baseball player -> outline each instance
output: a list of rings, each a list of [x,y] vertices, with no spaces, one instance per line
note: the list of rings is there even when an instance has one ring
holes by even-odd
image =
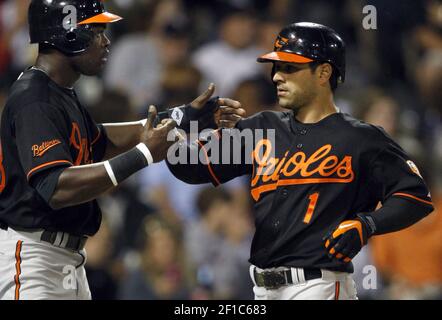
[[[253,143],[253,152],[249,154],[246,142],[242,140],[242,161],[234,163],[231,152],[229,163],[212,157],[215,149],[221,155],[225,154],[226,137],[230,137],[225,130],[220,130],[211,138],[177,151],[205,153],[207,161],[196,164],[168,163],[171,173],[185,182],[195,184],[209,182],[218,185],[241,175],[250,174],[250,191],[254,204],[256,231],[251,248],[250,275],[254,283],[255,299],[357,299],[354,282],[351,277],[353,270],[352,259],[372,236],[397,231],[412,225],[433,211],[430,194],[417,168],[408,155],[381,128],[365,123],[339,111],[333,100],[333,94],[338,84],[345,81],[345,44],[335,31],[323,25],[305,22],[288,25],[277,36],[273,51],[258,58],[259,62],[273,63],[272,78],[277,90],[279,105],[288,110],[284,112],[266,111],[238,122],[236,129],[274,129],[274,140],[268,134]],[[383,206],[376,210],[379,201]],[[220,139],[223,143],[212,143]]]
[[[139,122],[97,125],[77,98],[73,85],[81,75],[97,75],[105,65],[110,43],[104,32],[107,24],[119,21],[120,17],[105,10],[101,0],[32,0],[29,9],[29,19],[31,43],[39,43],[39,55],[34,66],[25,71],[12,86],[1,120],[0,175],[0,299],[91,299],[85,272],[86,253],[84,247],[88,237],[94,235],[100,227],[101,213],[95,198],[116,186],[137,171],[165,158],[168,149],[174,142],[166,136],[178,124],[170,118],[155,127],[156,108],[151,106],[148,119]],[[212,84],[207,91],[190,104],[175,110],[181,127],[186,127],[190,121],[204,119],[202,125],[222,124],[229,127],[230,121],[225,116],[232,117],[232,113],[244,113],[238,102],[227,99],[209,99],[215,89]],[[215,123],[214,109],[220,110]]]

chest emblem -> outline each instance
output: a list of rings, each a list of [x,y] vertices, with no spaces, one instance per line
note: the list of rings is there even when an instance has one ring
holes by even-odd
[[[70,139],[70,145],[76,152],[72,156],[74,161],[74,165],[78,165],[89,164],[91,163],[90,156],[90,147],[87,138],[83,138],[79,127],[77,123],[73,122],[72,125],[72,129]]]
[[[272,156],[273,147],[270,140],[264,139],[258,142],[253,152],[254,172],[251,182],[251,194],[255,201],[259,200],[262,193],[274,190],[280,186],[307,184],[330,183],[351,183],[354,179],[354,174],[352,166],[352,156],[348,155],[340,158],[332,153],[332,147],[329,143],[319,148],[309,156],[301,151],[290,154],[288,150],[281,159]]]

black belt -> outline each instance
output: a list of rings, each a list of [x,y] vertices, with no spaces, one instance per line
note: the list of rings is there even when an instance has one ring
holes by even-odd
[[[79,251],[83,249],[87,241],[88,237],[84,236],[78,236],[72,235],[67,233],[59,232],[44,231],[41,236],[41,241],[47,242],[55,246],[68,249],[75,251]]]
[[[294,281],[291,269],[278,271],[266,271],[258,272],[254,267],[254,276],[257,286],[261,287],[265,287],[271,289],[276,289],[283,286],[292,284],[296,284],[300,283],[300,280]],[[305,281],[321,278],[322,277],[322,273],[320,269],[310,268],[303,268]]]

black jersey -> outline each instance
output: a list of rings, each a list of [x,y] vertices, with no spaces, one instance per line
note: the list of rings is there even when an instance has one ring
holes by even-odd
[[[74,90],[60,87],[43,72],[36,69],[29,69],[23,73],[11,88],[2,116],[1,125],[0,168],[0,221],[8,226],[26,229],[44,229],[52,231],[61,231],[79,235],[93,235],[98,230],[101,220],[101,213],[96,201],[52,211],[47,202],[35,188],[35,181],[43,176],[66,167],[89,164],[100,161],[104,154],[107,140],[103,127],[95,124],[91,117],[78,100]]]
[[[203,164],[168,164],[171,171],[176,177],[189,183],[211,182],[216,185],[245,174],[250,174],[250,191],[254,206],[256,232],[252,243],[250,262],[261,268],[284,266],[299,267],[313,267],[339,271],[353,272],[352,264],[328,258],[324,247],[323,238],[331,228],[337,227],[342,221],[355,218],[356,214],[372,212],[380,202],[385,204],[389,199],[399,197],[423,206],[431,207],[430,194],[416,167],[407,155],[382,129],[355,119],[345,113],[335,113],[314,124],[299,123],[291,112],[264,112],[250,118],[242,120],[236,125],[240,129],[275,129],[275,140],[263,138],[254,144],[254,152],[243,152],[244,157],[253,157],[250,161],[237,164]],[[200,148],[212,149],[204,145],[200,141]]]

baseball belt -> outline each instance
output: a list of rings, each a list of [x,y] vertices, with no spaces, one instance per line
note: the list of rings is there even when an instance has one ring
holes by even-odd
[[[80,236],[74,235],[64,232],[59,232],[44,230],[33,231],[14,228],[12,229],[26,237],[38,242],[45,242],[50,244],[54,246],[75,251],[79,251],[83,249],[87,241],[88,237],[86,236]]]
[[[265,287],[269,289],[277,289],[281,287],[286,285],[297,284],[310,280],[317,279],[322,277],[322,273],[320,269],[310,268],[289,268],[285,270],[273,271],[258,271],[254,267],[254,278],[257,286],[261,287]],[[293,279],[292,272],[293,270],[296,275],[297,279]],[[302,279],[302,275],[299,273],[303,273],[304,279]]]

